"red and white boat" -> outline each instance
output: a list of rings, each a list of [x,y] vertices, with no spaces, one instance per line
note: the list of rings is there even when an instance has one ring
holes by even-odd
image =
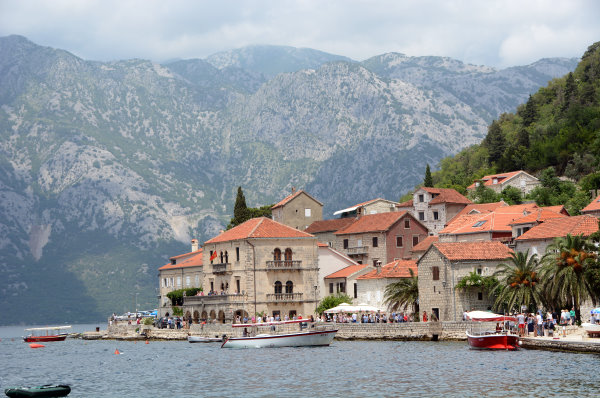
[[[310,330],[290,333],[274,334],[258,334],[254,336],[232,337],[225,340],[220,348],[262,348],[285,347],[316,346],[326,346],[330,345],[338,329],[323,329],[315,328]],[[308,328],[308,319],[297,319],[299,320],[245,324],[234,324],[233,327],[238,327],[251,328],[254,330],[259,327],[270,327],[273,329],[280,325],[298,323],[302,325],[306,323]]]
[[[511,316],[506,316],[483,311],[472,311],[467,313],[468,320],[479,322],[496,322],[499,327],[492,331],[466,331],[468,342],[471,348],[476,349],[505,350],[517,350],[519,347],[519,336],[504,328],[505,322],[508,321],[516,322],[516,318]]]
[[[23,337],[25,342],[43,342],[64,341],[68,335],[68,333],[59,333],[63,330],[69,329],[72,327],[70,326],[59,326],[51,327],[33,328],[25,329],[26,332],[30,332],[27,336]]]

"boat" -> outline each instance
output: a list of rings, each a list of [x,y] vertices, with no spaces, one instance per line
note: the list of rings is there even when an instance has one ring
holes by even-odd
[[[54,385],[50,384],[36,387],[28,387],[10,388],[5,390],[5,394],[9,397],[18,397],[16,398],[25,397],[64,397],[68,395],[71,391],[70,385]]]
[[[520,344],[518,335],[513,333],[505,328],[505,321],[517,322],[515,317],[496,314],[490,312],[480,311],[467,312],[467,319],[477,322],[496,322],[499,327],[497,330],[489,331],[480,331],[476,332],[467,330],[466,333],[469,345],[472,349],[505,350],[517,350]]]
[[[329,346],[337,333],[337,329],[328,329],[314,328],[311,330],[303,331],[303,327],[308,327],[308,319],[300,319],[298,320],[260,323],[256,324],[234,324],[233,327],[240,327],[257,329],[259,327],[270,327],[273,331],[278,326],[288,324],[299,323],[301,331],[297,332],[276,334],[258,334],[254,336],[232,337],[226,339],[221,346],[221,348],[262,348],[285,347],[316,346]]]
[[[212,338],[211,337],[193,336],[188,336],[188,338],[187,339],[189,343],[211,343],[218,342],[222,343],[223,342],[225,338],[216,337]]]
[[[600,324],[584,323],[581,324],[581,325],[588,335],[590,337],[600,337]]]
[[[25,329],[26,332],[30,332],[27,336],[23,337],[25,342],[45,342],[60,341],[64,341],[68,335],[68,333],[60,333],[61,331],[72,328],[69,324],[68,326],[59,326],[49,327],[33,328]]]

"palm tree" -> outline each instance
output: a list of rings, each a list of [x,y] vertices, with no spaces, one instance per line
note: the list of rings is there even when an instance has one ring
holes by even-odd
[[[497,310],[506,305],[508,310],[514,309],[515,305],[521,306],[524,305],[528,308],[532,306],[536,307],[543,302],[542,289],[539,272],[540,270],[540,265],[536,254],[529,257],[527,250],[525,253],[519,252],[511,253],[511,262],[499,264],[494,276],[498,278],[498,283],[494,290],[498,294],[494,304],[494,309]]]
[[[549,245],[542,260],[543,264],[542,273],[543,278],[549,287],[549,292],[552,298],[564,302],[570,302],[575,309],[577,321],[581,321],[580,308],[581,302],[591,298],[595,304],[596,298],[591,285],[586,275],[586,271],[596,259],[594,248],[582,235],[573,235],[567,234],[567,236],[555,238],[553,244]]]
[[[401,309],[405,310],[410,304],[412,307],[413,313],[417,314],[418,308],[418,276],[415,275],[412,269],[409,269],[410,274],[410,278],[403,278],[397,282],[387,285],[384,294],[384,305],[385,303],[392,312]]]

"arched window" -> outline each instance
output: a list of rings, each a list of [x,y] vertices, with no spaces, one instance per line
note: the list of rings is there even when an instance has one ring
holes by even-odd
[[[226,263],[230,262],[228,260],[228,253],[229,252],[225,251],[225,263]]]
[[[285,257],[286,266],[291,266],[292,258],[292,250],[289,248],[287,248],[284,255]]]
[[[220,263],[223,263],[223,253],[221,250],[220,255]]]
[[[286,284],[286,293],[293,293],[293,282],[291,281],[287,281]]]
[[[274,293],[278,294],[282,293],[282,283],[280,281],[276,281],[274,285]]]
[[[274,261],[281,261],[281,250],[278,248],[277,247],[274,251],[273,256],[274,254]]]

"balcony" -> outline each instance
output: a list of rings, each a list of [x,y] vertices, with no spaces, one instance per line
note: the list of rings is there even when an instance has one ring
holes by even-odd
[[[349,247],[345,249],[348,255],[363,255],[368,253],[368,246],[358,246],[356,247]]]
[[[303,301],[302,296],[303,298],[303,293],[276,293],[272,294],[267,294],[267,302],[299,302]]]
[[[241,303],[245,301],[247,295],[239,294],[226,294],[222,295],[217,293],[216,295],[190,296],[184,297],[184,305],[200,305],[205,304],[228,303]]]
[[[277,261],[267,261],[266,264],[268,270],[284,270],[301,269],[302,267],[302,261],[290,260],[279,260]]]
[[[231,271],[231,264],[229,263],[219,263],[215,264],[212,264],[212,273],[215,274],[223,274]]]

